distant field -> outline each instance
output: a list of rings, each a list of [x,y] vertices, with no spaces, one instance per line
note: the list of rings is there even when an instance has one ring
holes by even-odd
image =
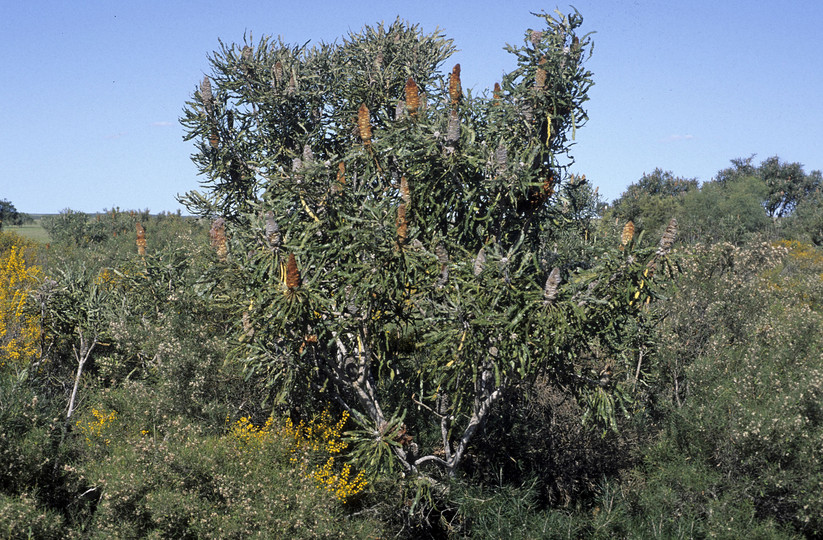
[[[3,227],[4,231],[14,232],[24,237],[40,243],[46,243],[50,240],[48,235],[42,226],[39,217],[33,223],[21,226],[7,226]]]

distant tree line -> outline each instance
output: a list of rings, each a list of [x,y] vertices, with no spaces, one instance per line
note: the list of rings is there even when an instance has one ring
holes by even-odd
[[[14,205],[6,199],[0,200],[0,231],[6,225],[19,226],[34,220],[30,216],[24,213],[18,212]]]
[[[806,174],[802,164],[781,161],[776,155],[754,165],[754,157],[731,159],[731,166],[718,172],[712,180],[699,185],[696,179],[683,178],[658,168],[631,185],[607,210],[603,217],[633,222],[638,232],[646,231],[652,235],[663,230],[671,217],[676,217],[680,225],[680,238],[682,242],[706,242],[729,241],[738,244],[752,234],[772,229],[784,235],[788,234],[819,245],[823,244],[823,175],[817,170]]]

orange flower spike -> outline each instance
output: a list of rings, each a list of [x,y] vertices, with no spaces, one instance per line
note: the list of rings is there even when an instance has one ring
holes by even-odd
[[[369,145],[372,137],[372,131],[370,123],[370,111],[363,102],[358,111],[358,115],[357,119],[360,137],[364,144],[365,145]]]
[[[538,62],[538,66],[535,77],[535,87],[538,91],[542,91],[545,88],[547,76],[547,72],[542,66],[546,61],[546,57],[541,57]]]
[[[288,289],[295,289],[299,287],[301,283],[301,278],[294,254],[290,252],[286,268],[286,285]]]
[[[635,230],[635,227],[632,221],[630,221],[625,224],[621,236],[621,250],[625,246],[629,244],[633,238]]]
[[[451,106],[456,107],[462,95],[462,89],[460,77],[461,67],[459,63],[454,66],[449,79],[449,95],[451,99]]]
[[[405,203],[401,203],[398,207],[396,223],[397,229],[397,241],[399,245],[403,246],[406,242],[408,234],[408,222],[406,216],[406,207]]]
[[[145,236],[145,230],[139,222],[136,225],[136,234],[137,236],[136,243],[138,247],[138,254],[141,256],[145,256],[146,252],[147,242]]]
[[[301,278],[294,255],[290,254],[286,267],[286,285],[289,290],[294,290],[300,287],[301,282]]]
[[[343,185],[345,185],[346,181],[345,176],[345,163],[341,161],[338,166],[338,170],[336,179],[337,179],[338,184]]]
[[[420,105],[420,101],[419,88],[413,79],[409,77],[405,86],[405,98],[407,110],[411,116],[416,116]]]
[[[501,98],[502,92],[502,91],[501,87],[499,83],[495,82],[494,86],[493,95],[494,100],[493,104],[495,105],[499,105],[499,102]]]

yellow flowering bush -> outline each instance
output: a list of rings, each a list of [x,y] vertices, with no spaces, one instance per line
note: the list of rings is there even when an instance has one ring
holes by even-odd
[[[332,455],[322,467],[316,467],[311,475],[318,486],[335,495],[341,502],[345,503],[348,498],[363,491],[368,483],[362,470],[351,479],[351,468],[349,464],[345,464],[339,473],[334,473],[334,458]]]
[[[823,279],[823,251],[811,244],[800,242],[796,240],[781,240],[776,243],[777,246],[788,249],[788,262],[799,269],[817,274],[820,279]]]
[[[38,342],[40,334],[40,322],[38,317],[25,312],[26,301],[29,295],[37,286],[41,273],[39,266],[27,265],[25,259],[25,246],[14,244],[4,253],[0,254],[0,367],[10,363],[20,366],[26,365],[38,355]]]
[[[244,443],[249,444],[263,444],[270,443],[276,434],[272,432],[273,419],[270,416],[262,426],[255,426],[249,417],[243,417],[233,424],[230,432],[231,436]]]
[[[111,430],[117,418],[117,412],[113,410],[108,413],[93,407],[92,412],[93,419],[84,421],[80,420],[76,422],[76,426],[85,437],[86,442],[88,446],[92,446],[101,441],[106,445],[110,444],[111,440],[109,437]]]
[[[327,408],[322,413],[319,418],[307,423],[302,421],[296,425],[290,419],[286,419],[280,427],[275,426],[271,417],[263,424],[256,427],[249,417],[240,418],[231,427],[230,436],[245,444],[258,446],[270,444],[278,439],[287,442],[292,463],[299,464],[303,475],[313,479],[317,487],[331,493],[344,504],[351,497],[363,491],[368,483],[362,471],[353,476],[350,465],[346,464],[336,473],[335,457],[349,446],[341,440],[342,429],[349,417],[348,412],[344,412],[339,420],[335,422]],[[309,466],[311,456],[328,456],[323,465]]]

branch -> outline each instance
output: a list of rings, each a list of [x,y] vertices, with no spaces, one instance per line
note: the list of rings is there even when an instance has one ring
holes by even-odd
[[[422,402],[416,399],[414,392],[411,397],[412,401],[419,406],[423,407],[424,408],[441,419],[445,417],[445,415],[439,413],[434,410],[433,409]]]
[[[428,455],[422,457],[418,459],[414,462],[414,467],[417,468],[426,462],[430,461],[434,461],[447,468],[451,467],[448,462],[437,456],[433,455]]]
[[[455,451],[449,460],[448,466],[450,475],[454,475],[456,469],[470,441],[477,429],[483,422],[488,414],[492,405],[502,394],[503,387],[499,386],[483,400],[480,402],[480,406],[475,408],[469,423],[465,430]]]
[[[78,366],[73,388],[69,402],[66,420],[68,423],[74,411],[75,402],[80,380],[82,375],[84,365],[90,356],[97,343],[98,334],[94,333],[93,337],[90,344],[88,342],[80,327],[77,330],[80,337],[80,350],[73,346],[74,354],[78,362]]]

